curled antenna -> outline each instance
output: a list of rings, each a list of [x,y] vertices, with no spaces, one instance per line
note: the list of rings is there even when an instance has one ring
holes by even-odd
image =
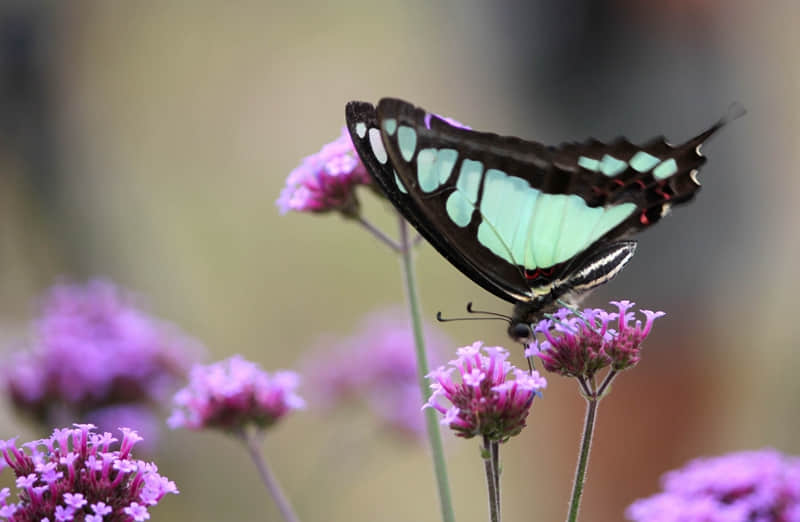
[[[502,320],[511,323],[511,319],[509,316],[502,314],[493,312],[477,310],[473,310],[472,306],[472,302],[468,302],[466,308],[467,312],[471,314],[483,314],[490,317],[465,317],[443,318],[441,311],[437,312],[436,317],[439,322],[467,321],[472,320]]]
[[[443,318],[440,310],[436,315],[437,321],[442,322],[468,321],[475,320],[501,320],[508,321],[507,319],[500,317],[457,317],[447,318]]]
[[[474,310],[472,306],[473,304],[472,302],[468,302],[466,306],[467,312],[473,314],[483,314],[498,317],[510,322],[512,318],[507,315],[489,311],[478,310]]]

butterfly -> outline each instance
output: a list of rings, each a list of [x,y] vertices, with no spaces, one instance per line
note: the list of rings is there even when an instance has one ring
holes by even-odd
[[[472,130],[399,99],[382,98],[376,106],[355,100],[346,105],[346,124],[354,145],[370,175],[405,219],[444,257],[471,280],[498,297],[515,305],[507,328],[511,338],[526,345],[534,340],[531,325],[558,307],[559,302],[603,284],[616,276],[634,255],[637,242],[622,238],[656,224],[673,206],[690,201],[701,187],[696,174],[706,160],[700,151],[702,144],[725,124],[745,112],[738,105],[716,123],[682,145],[670,145],[662,136],[637,146],[622,138],[607,144],[594,139],[579,143],[566,143],[555,147],[517,138]]]

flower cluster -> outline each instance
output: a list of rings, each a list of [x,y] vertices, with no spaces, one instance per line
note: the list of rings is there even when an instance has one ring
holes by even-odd
[[[197,351],[195,343],[177,332],[175,328],[152,318],[136,306],[132,298],[107,281],[95,280],[85,285],[56,285],[44,300],[42,315],[34,324],[31,349],[14,354],[5,371],[4,383],[16,408],[47,424],[55,424],[65,417],[85,419],[101,409],[112,407],[152,406],[166,398],[177,385],[178,379],[184,376]],[[146,408],[135,408],[128,413],[148,413]],[[120,425],[108,426],[115,429]]]
[[[364,399],[372,412],[393,432],[403,437],[420,438],[425,434],[424,416],[419,409],[419,404],[423,401],[417,378],[413,336],[407,312],[398,307],[374,312],[366,316],[354,334],[345,338],[322,343],[307,371],[316,403],[323,407],[328,408],[350,401]],[[437,363],[442,360],[440,354],[451,341],[438,329],[426,324],[424,329],[427,351],[431,360]]]
[[[458,435],[467,439],[481,434],[493,441],[504,441],[522,431],[534,397],[547,385],[545,378],[534,371],[530,373],[517,368],[507,361],[508,352],[500,347],[483,347],[479,340],[472,345],[457,349],[458,358],[448,363],[449,367],[442,366],[428,374],[433,392],[425,407],[430,407],[445,415],[441,424],[451,427]],[[449,408],[438,401],[444,397],[452,404]],[[452,380],[452,374],[457,371],[460,376],[460,382]],[[510,374],[514,376],[513,380],[509,379]]]
[[[700,459],[691,462],[682,469],[669,472],[662,478],[663,492],[649,498],[638,500],[629,507],[626,513],[628,519],[639,522],[800,522],[800,458],[784,456],[773,450],[766,450],[737,453],[719,457]]]
[[[181,427],[196,430],[207,428],[218,428],[228,430],[239,429],[250,423],[262,428],[269,427],[292,410],[304,407],[304,401],[295,392],[299,382],[298,374],[290,371],[278,371],[271,376],[257,365],[237,355],[228,359],[205,366],[199,365],[192,368],[188,386],[177,392],[173,400],[175,408],[167,423],[173,428]]]
[[[631,367],[638,363],[640,356],[641,344],[651,331],[655,319],[664,315],[665,312],[641,311],[645,317],[644,326],[639,319],[633,325],[634,313],[628,311],[635,304],[628,301],[613,301],[610,303],[618,308],[618,312],[607,312],[601,309],[586,309],[578,315],[568,308],[562,308],[550,319],[545,319],[538,324],[534,331],[543,334],[545,340],[532,344],[526,352],[526,356],[536,355],[541,359],[546,370],[572,377],[591,377],[603,368],[610,366],[617,372]]]
[[[320,213],[333,210],[340,211],[346,215],[354,215],[358,213],[359,205],[355,195],[355,187],[359,185],[370,185],[371,180],[353,145],[347,129],[343,128],[339,138],[323,147],[318,153],[306,157],[301,164],[290,173],[286,181],[286,185],[276,203],[282,214],[291,211]]]
[[[0,450],[7,466],[15,472],[18,502],[9,504],[10,489],[0,489],[0,518],[12,521],[73,521],[100,522],[104,520],[126,520],[141,521],[149,519],[148,509],[169,493],[178,494],[175,484],[159,474],[155,464],[133,459],[132,449],[141,439],[136,432],[127,428],[119,428],[123,435],[119,450],[112,451],[111,446],[118,441],[109,433],[94,433],[94,425],[84,424],[72,429],[56,429],[50,438],[23,444],[30,454],[17,447],[14,439],[0,442]]]

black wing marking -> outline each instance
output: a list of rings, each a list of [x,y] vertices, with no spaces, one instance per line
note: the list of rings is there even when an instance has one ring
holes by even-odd
[[[376,158],[369,141],[370,131],[374,132],[379,130],[377,115],[374,106],[365,102],[352,101],[346,105],[346,117],[347,127],[356,150],[369,173],[393,204],[430,244],[454,266],[483,288],[500,298],[513,303],[518,300],[489,278],[484,275],[484,271],[459,254],[458,250],[454,248],[448,238],[438,233],[438,227],[428,220],[426,213],[420,211],[415,201],[408,194],[401,191],[397,183],[396,174],[390,161],[381,162]],[[358,124],[364,124],[364,135],[360,136],[357,128]]]
[[[723,118],[707,130],[680,146],[671,146],[662,138],[656,138],[641,146],[637,146],[622,138],[608,144],[593,140],[580,144],[566,144],[556,148],[529,141],[456,127],[402,100],[382,98],[377,107],[379,123],[390,118],[415,130],[416,144],[413,155],[405,158],[400,151],[397,134],[389,135],[381,129],[383,140],[390,160],[422,215],[458,252],[519,301],[529,300],[532,296],[525,288],[544,288],[557,279],[564,279],[597,247],[656,223],[672,206],[689,201],[700,187],[695,175],[706,159],[698,152],[701,144],[738,114]],[[451,173],[458,173],[463,158],[480,161],[486,170],[494,168],[525,180],[532,187],[548,194],[576,194],[592,207],[605,207],[631,202],[638,208],[630,217],[584,248],[584,250],[547,273],[537,273],[529,278],[523,267],[514,265],[496,255],[477,241],[477,228],[481,220],[480,211],[474,213],[468,227],[462,228],[454,225],[446,213],[446,198],[454,190],[458,175],[453,175],[434,192],[426,194],[418,187],[415,162],[418,152],[425,148],[450,148],[458,151],[458,161]],[[580,163],[579,159],[601,161],[607,154],[623,165],[622,169],[611,174],[587,168]],[[627,163],[640,153],[658,158],[658,162],[642,172]],[[657,177],[654,173],[662,162],[671,162],[670,174]],[[482,193],[482,184],[475,207],[479,210]]]
[[[523,269],[497,256],[478,241],[478,227],[481,221],[479,212],[475,212],[469,224],[463,228],[455,225],[447,213],[446,202],[456,184],[457,175],[452,175],[439,189],[427,194],[422,191],[417,180],[413,157],[406,161],[398,148],[397,135],[391,136],[381,129],[384,144],[390,160],[408,192],[408,199],[414,202],[414,208],[419,217],[463,264],[473,267],[493,287],[501,290],[495,294],[512,303],[533,299],[530,282],[525,278]],[[398,126],[405,125],[415,128],[417,143],[415,152],[427,147],[455,149],[459,154],[451,171],[457,174],[464,159],[480,159],[482,150],[480,146],[469,147],[469,137],[484,134],[450,125],[438,117],[399,100],[382,99],[377,108],[379,123],[388,118],[396,119]],[[522,140],[509,138],[508,156],[500,155],[501,159],[512,156],[511,150],[515,142],[522,144]],[[524,154],[523,148],[518,147],[517,154]],[[548,280],[554,279],[555,273]]]

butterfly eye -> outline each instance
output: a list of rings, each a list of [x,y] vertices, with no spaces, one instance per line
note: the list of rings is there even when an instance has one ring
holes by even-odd
[[[533,339],[533,334],[531,329],[529,325],[525,323],[514,323],[509,326],[508,332],[510,337],[514,340],[521,343],[526,344],[530,343]]]

